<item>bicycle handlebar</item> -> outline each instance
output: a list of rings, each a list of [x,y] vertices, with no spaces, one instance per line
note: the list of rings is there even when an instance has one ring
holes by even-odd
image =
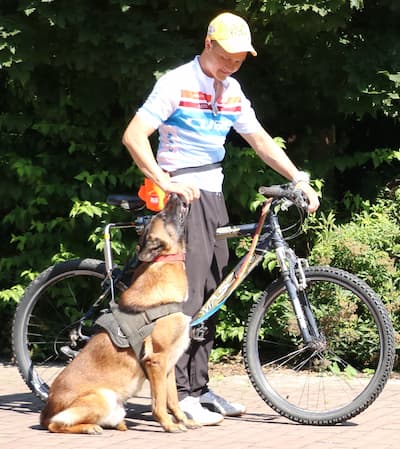
[[[308,203],[307,199],[302,191],[294,188],[293,184],[289,183],[288,184],[278,185],[273,185],[268,187],[264,186],[259,187],[258,192],[261,194],[274,199],[285,199],[291,202],[300,208],[306,211],[308,210]],[[125,195],[115,194],[108,196],[107,201],[108,204],[121,207],[124,209],[137,213],[141,211],[145,208],[145,202],[135,195]]]
[[[267,187],[262,185],[258,190],[259,193],[267,197],[277,199],[284,199],[288,200],[300,208],[308,212],[308,201],[304,193],[300,190],[294,188],[293,184],[289,183],[290,184],[279,185],[275,185]]]

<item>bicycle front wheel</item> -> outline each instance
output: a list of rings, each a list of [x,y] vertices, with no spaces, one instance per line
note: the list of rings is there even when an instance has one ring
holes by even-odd
[[[394,359],[394,336],[391,321],[381,301],[370,287],[355,276],[341,270],[329,267],[311,267],[305,271],[307,287],[304,293],[308,299],[322,337],[322,345],[312,347],[304,343],[291,302],[282,279],[273,282],[253,306],[249,316],[244,341],[244,356],[246,369],[253,384],[261,398],[281,415],[299,423],[317,425],[331,425],[346,421],[362,412],[377,398],[389,378]]]
[[[43,400],[47,399],[49,387],[59,372],[76,354],[84,345],[89,338],[93,331],[93,325],[101,306],[107,307],[109,298],[102,284],[106,274],[104,262],[93,259],[83,259],[64,262],[50,267],[39,275],[28,287],[16,310],[13,324],[12,337],[13,352],[16,363],[23,379],[34,394]],[[86,316],[88,311],[97,303],[90,316]],[[119,284],[117,288],[122,289],[123,285]]]

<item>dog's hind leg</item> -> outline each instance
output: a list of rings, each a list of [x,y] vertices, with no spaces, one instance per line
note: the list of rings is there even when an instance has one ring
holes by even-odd
[[[82,406],[72,406],[68,408],[52,417],[48,426],[48,431],[56,433],[73,433],[96,434],[101,434],[103,429],[98,423],[99,419],[99,414],[91,411],[88,407]]]
[[[115,428],[119,430],[127,430],[124,420],[125,412],[123,408],[117,401],[116,395],[113,391],[102,388],[86,394],[76,399],[69,407],[53,416],[50,420],[48,427],[49,431],[63,433],[74,433],[97,434],[102,433],[103,427],[111,428]]]
[[[58,421],[61,417],[57,417],[55,421],[50,422],[48,426],[48,431],[55,433],[63,433],[84,434],[88,434],[95,435],[103,433],[103,427],[95,423],[89,423],[67,424]],[[120,431],[125,431],[128,429],[124,420],[123,420],[114,426],[104,425],[104,427],[109,428],[114,428]],[[78,411],[73,409],[68,409],[64,412],[72,413]]]
[[[48,426],[48,431],[55,433],[63,433],[84,434],[97,435],[102,433],[103,430],[101,426],[94,424],[85,424],[69,425],[65,425],[61,423],[51,422]]]

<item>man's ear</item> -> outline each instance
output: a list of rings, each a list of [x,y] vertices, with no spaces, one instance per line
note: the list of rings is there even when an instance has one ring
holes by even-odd
[[[164,241],[157,237],[153,237],[149,235],[143,245],[140,249],[138,255],[139,260],[143,262],[150,262],[154,260],[158,256],[159,256],[166,246],[165,241]]]

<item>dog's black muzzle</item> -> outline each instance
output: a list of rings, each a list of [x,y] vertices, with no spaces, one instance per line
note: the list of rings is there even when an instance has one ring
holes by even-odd
[[[189,206],[180,196],[173,192],[170,196],[166,205],[160,213],[165,221],[175,225],[179,230],[183,230],[185,224],[185,220],[187,216],[189,210]]]

